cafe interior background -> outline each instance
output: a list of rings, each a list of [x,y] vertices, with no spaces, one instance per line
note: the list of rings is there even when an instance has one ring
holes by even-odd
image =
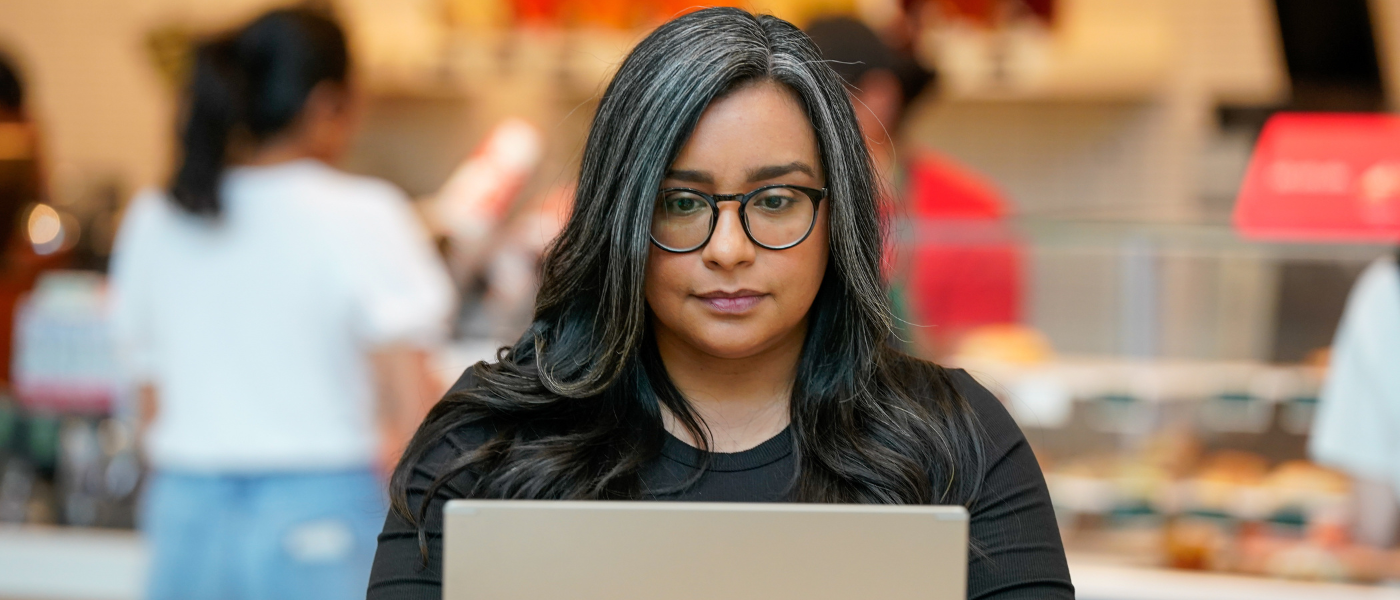
[[[914,58],[937,76],[894,133],[901,153],[932,152],[966,167],[1008,203],[1005,211],[980,224],[895,213],[896,283],[909,290],[909,346],[930,358],[967,368],[998,393],[1024,428],[1046,472],[1080,598],[1400,598],[1400,553],[1366,547],[1353,539],[1354,487],[1346,475],[1308,461],[1307,440],[1331,343],[1351,287],[1368,262],[1394,252],[1393,235],[1273,233],[1245,222],[1252,178],[1287,189],[1326,188],[1346,159],[1266,165],[1261,134],[1283,113],[1339,113],[1383,132],[1386,114],[1400,105],[1400,0],[758,0],[737,4],[804,24],[831,14],[856,17],[880,33],[900,31]],[[105,326],[104,269],[123,206],[137,190],[165,182],[174,150],[174,123],[188,43],[278,4],[264,0],[0,0],[0,46],[22,69],[41,143],[17,150],[0,131],[0,166],[40,160],[45,179],[18,225],[44,268],[30,289],[13,289],[11,370],[0,401],[0,598],[139,598],[146,556],[132,517],[144,474],[131,429],[130,391],[117,374]],[[627,49],[660,21],[691,6],[690,1],[592,0],[339,0],[330,3],[351,34],[356,79],[366,96],[363,128],[344,168],[387,179],[410,193],[458,282],[463,300],[452,344],[435,359],[445,380],[519,334],[529,317],[537,259],[568,207],[569,187],[598,95]],[[963,274],[984,296],[1009,305],[1002,323],[979,323],[950,340],[935,321],[947,284],[921,265],[968,251],[994,275]],[[1323,138],[1355,122],[1304,118],[1292,125]],[[1400,171],[1374,177],[1400,190]]]

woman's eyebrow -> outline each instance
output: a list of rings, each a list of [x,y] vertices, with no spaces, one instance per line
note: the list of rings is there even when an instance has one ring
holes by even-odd
[[[714,184],[713,178],[708,172],[691,170],[670,170],[665,173],[665,178],[693,183]]]
[[[815,169],[805,163],[798,161],[782,165],[772,165],[757,168],[749,171],[748,176],[748,183],[757,182],[777,178],[795,172],[800,172],[812,177],[816,177]]]
[[[761,181],[773,179],[795,172],[800,172],[816,178],[815,169],[800,160],[794,162],[782,165],[770,165],[751,169],[748,173],[747,181],[751,183]],[[665,175],[666,179],[695,183],[714,184],[714,178],[709,172],[694,170],[668,170]]]

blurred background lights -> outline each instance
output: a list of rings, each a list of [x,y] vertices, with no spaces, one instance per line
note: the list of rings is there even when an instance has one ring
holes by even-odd
[[[49,205],[40,203],[35,205],[30,211],[26,229],[29,241],[33,247],[35,252],[41,255],[51,254],[63,246],[64,238],[64,225],[63,220],[59,213]]]

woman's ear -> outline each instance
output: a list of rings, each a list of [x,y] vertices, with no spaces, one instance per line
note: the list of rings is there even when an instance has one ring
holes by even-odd
[[[328,81],[322,81],[314,86],[305,100],[300,117],[304,124],[313,127],[325,122],[346,119],[352,111],[353,100],[351,90],[346,84]]]
[[[354,93],[348,85],[340,82],[322,81],[314,86],[306,99],[301,116],[303,130],[309,147],[316,156],[328,162],[338,161],[348,148],[358,121]]]

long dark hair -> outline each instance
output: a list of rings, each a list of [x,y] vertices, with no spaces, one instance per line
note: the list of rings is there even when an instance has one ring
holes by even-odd
[[[696,11],[660,26],[630,53],[603,95],[588,138],[571,218],[545,257],[533,324],[514,346],[502,349],[496,362],[472,366],[475,385],[444,398],[427,416],[395,471],[391,484],[394,510],[421,528],[429,500],[446,481],[466,471],[475,474],[472,497],[555,499],[630,499],[658,492],[641,489],[638,470],[658,455],[664,440],[662,405],[704,444],[708,431],[668,377],[651,334],[644,285],[654,193],[707,106],[716,98],[748,83],[774,80],[799,98],[815,131],[831,197],[829,265],[808,317],[808,330],[791,398],[791,428],[797,465],[788,496],[794,501],[856,503],[970,503],[977,494],[983,458],[977,420],[943,368],[900,354],[888,344],[892,323],[881,272],[883,233],[873,168],[845,88],[803,32],[782,20],[726,7]],[[447,464],[419,505],[410,505],[408,481],[415,465],[452,430],[478,425],[490,432],[487,442]]]
[[[231,142],[238,141],[255,146],[284,131],[295,122],[313,88],[322,81],[345,82],[349,64],[344,33],[335,21],[319,11],[299,7],[270,11],[238,31],[200,44],[195,52],[193,71],[186,97],[183,116],[181,162],[173,178],[170,192],[177,204],[192,214],[214,217],[221,213],[219,186]]]

